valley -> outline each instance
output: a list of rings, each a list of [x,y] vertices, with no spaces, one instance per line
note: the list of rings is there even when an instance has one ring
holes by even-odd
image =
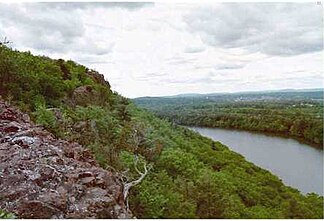
[[[53,196],[50,192],[41,189],[65,186],[62,190],[73,196],[73,200],[81,205],[103,205],[111,200],[120,203],[121,208],[128,208],[133,217],[142,218],[323,218],[323,197],[315,193],[302,194],[299,190],[286,185],[274,174],[250,162],[243,156],[233,151],[222,143],[205,137],[172,121],[159,118],[155,114],[143,109],[133,101],[111,90],[109,82],[99,73],[75,62],[33,55],[29,52],[20,52],[1,45],[0,50],[0,96],[8,103],[28,115],[41,131],[48,131],[54,139],[64,140],[70,158],[78,156],[78,148],[80,144],[90,152],[85,160],[94,159],[98,168],[92,170],[119,177],[117,187],[110,179],[108,175],[101,177],[103,183],[107,183],[108,187],[95,187],[97,192],[88,192],[92,185],[103,185],[97,183],[97,175],[90,175],[87,171],[82,179],[76,178],[77,192],[70,192],[65,179],[72,168],[50,176],[42,176],[41,182],[33,182],[35,193],[28,197],[28,193],[12,187],[19,179],[13,179],[0,183],[1,214],[11,214],[19,218],[55,218],[51,211],[59,211],[59,218],[66,218],[75,213],[66,203],[60,204],[54,201],[45,201]],[[24,153],[25,147],[35,155],[31,160],[44,157],[41,163],[56,168],[64,167],[52,160],[53,156],[43,156],[38,142],[27,144],[19,142],[15,146],[18,156]],[[102,199],[96,195],[101,188],[125,189],[131,187],[121,199],[119,190],[108,198]],[[30,174],[30,168],[15,165],[10,171],[11,176],[24,178],[25,174]],[[108,218],[112,216],[108,213],[84,210],[82,218]],[[33,213],[29,213],[21,206],[23,201],[38,206],[39,217]],[[8,174],[6,156],[1,156],[0,161],[0,176]],[[113,217],[123,217],[125,213],[117,208],[110,209],[115,211]],[[57,151],[58,145],[54,142],[46,148],[51,152]],[[309,114],[317,115],[321,106],[314,102],[316,109]],[[8,146],[7,142],[1,142],[0,150],[7,151]],[[1,132],[2,139],[8,132],[5,124]],[[13,201],[8,192],[17,197],[14,202],[16,206],[12,206]],[[37,134],[30,133],[31,139],[37,138]],[[301,111],[301,117],[311,117]],[[1,115],[5,114],[5,109],[0,108]]]

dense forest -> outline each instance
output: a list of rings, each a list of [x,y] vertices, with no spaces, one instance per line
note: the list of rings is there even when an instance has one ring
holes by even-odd
[[[298,190],[284,185],[279,178],[247,161],[241,155],[229,150],[229,148],[220,143],[204,137],[188,129],[178,126],[172,122],[157,118],[154,114],[139,108],[130,100],[111,90],[109,84],[98,73],[72,61],[56,60],[40,56],[34,56],[28,52],[19,52],[2,45],[0,49],[0,96],[29,114],[36,123],[42,125],[58,137],[70,141],[75,141],[87,147],[95,156],[100,166],[106,169],[113,170],[130,179],[135,179],[146,172],[141,182],[130,190],[129,204],[134,215],[139,218],[323,218],[323,197],[312,193],[303,196]],[[249,106],[237,108],[223,106],[218,108],[237,110],[231,116],[239,116],[242,120],[245,112],[256,111],[255,117],[263,118],[257,114],[267,111],[263,108],[253,108]],[[322,108],[317,105],[313,112],[305,112],[305,107],[290,108],[291,113],[300,112],[301,116],[310,117],[306,114],[318,114]],[[0,217],[12,217],[4,212],[0,209]],[[278,119],[284,109],[277,107]]]
[[[316,90],[314,91],[291,91],[273,92],[224,94],[201,95],[181,97],[147,98],[138,98],[134,100],[137,105],[152,111],[160,117],[181,125],[194,126],[215,127],[237,129],[273,134],[283,136],[291,137],[311,145],[318,148],[323,148],[323,90]]]

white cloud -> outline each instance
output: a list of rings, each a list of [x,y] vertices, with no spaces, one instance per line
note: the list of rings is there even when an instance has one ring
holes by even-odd
[[[208,44],[219,47],[228,48],[242,48],[254,52],[259,51],[266,54],[273,55],[289,56],[317,51],[322,50],[323,45],[322,30],[323,23],[322,20],[322,7],[313,3],[295,4],[289,3],[285,4],[281,3],[273,3],[269,4],[261,3],[226,3],[215,7],[201,7],[185,16],[185,20],[190,31],[199,33],[204,41]]]
[[[57,58],[72,59],[97,70],[104,74],[111,84],[113,89],[128,97],[167,95],[186,93],[204,93],[270,89],[322,87],[322,59],[322,18],[321,7],[315,4],[254,4],[250,3],[195,5],[187,4],[115,3],[31,3],[29,4],[0,4],[0,36],[6,36],[14,42],[13,47]]]

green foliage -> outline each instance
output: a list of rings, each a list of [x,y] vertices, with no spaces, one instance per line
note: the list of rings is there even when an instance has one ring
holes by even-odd
[[[134,101],[140,106],[155,112],[159,117],[167,119],[172,122],[183,125],[226,128],[239,129],[291,137],[319,148],[323,148],[323,96],[322,92],[303,92],[281,93],[258,94],[246,94],[210,96],[209,99],[202,97],[161,98],[139,98]],[[263,97],[270,97],[273,96],[273,99],[263,100]],[[239,100],[243,98],[247,100]]]
[[[185,195],[178,191],[176,191],[178,188],[177,183],[166,173],[168,172],[162,170],[160,172],[151,174],[135,189],[134,194],[131,198],[131,205],[133,209],[134,207],[134,212],[142,218],[197,218],[195,212],[196,206],[194,203],[187,200]]]
[[[274,219],[282,217],[282,216],[279,211],[273,210],[275,209],[270,209],[266,207],[262,206],[253,206],[246,209],[246,218],[251,218],[258,217],[258,219]]]
[[[62,60],[55,61],[46,57],[34,56],[28,52],[20,52],[12,50],[2,45],[0,48],[0,84],[1,88],[0,93],[1,97],[12,97],[12,100],[19,104],[26,111],[34,111],[36,107],[36,103],[34,97],[40,96],[44,97],[47,105],[54,107],[60,106],[64,97],[68,97],[77,86],[86,85],[93,82],[86,73],[86,68],[71,61],[66,62]],[[105,95],[101,93],[103,100]]]
[[[68,140],[75,141],[90,148],[96,157],[101,166],[105,167],[108,165],[118,167],[119,163],[119,154],[121,150],[118,145],[119,138],[121,130],[121,126],[119,121],[113,113],[108,108],[97,106],[90,106],[84,107],[78,106],[75,108],[67,108],[62,110],[64,114],[58,123],[60,128],[65,132],[63,137]]]
[[[16,217],[14,214],[7,212],[1,209],[0,210],[0,219],[15,219]]]
[[[177,211],[177,217],[206,218],[295,218],[300,216],[323,218],[323,197],[313,194],[307,197],[303,196],[296,190],[286,187],[277,177],[245,160],[242,156],[231,151],[224,145],[201,136],[194,132],[153,117],[153,115],[142,111],[134,110],[135,116],[153,128],[155,137],[163,137],[163,151],[155,162],[154,171],[138,186],[132,192],[131,205],[136,216],[143,218],[174,218],[170,211]],[[316,204],[311,206],[312,202]]]
[[[41,104],[36,107],[36,110],[33,114],[35,118],[35,122],[44,126],[48,129],[54,129],[56,126],[56,119],[54,113],[50,110],[48,110],[44,104]]]
[[[135,179],[138,175],[134,167],[134,160],[138,159],[138,167],[142,168],[143,164],[153,164],[153,168],[140,184],[130,190],[130,208],[137,218],[323,218],[323,197],[313,194],[303,195],[296,190],[285,186],[277,177],[247,161],[241,156],[219,142],[215,142],[183,127],[156,117],[151,113],[139,109],[127,99],[111,91],[109,85],[98,84],[89,75],[86,68],[72,61],[54,60],[44,57],[34,56],[27,52],[18,52],[0,45],[0,96],[19,106],[22,110],[32,114],[34,120],[45,127],[58,137],[66,140],[78,142],[91,150],[97,161],[103,168],[112,167],[120,172],[125,171],[130,179]],[[322,106],[305,107],[277,104],[269,104],[274,111],[269,111],[270,107],[259,103],[239,105],[225,103],[221,105],[207,104],[201,103],[197,106],[184,107],[180,106],[168,106],[165,112],[160,112],[160,116],[167,117],[177,123],[197,124],[243,128],[256,128],[269,131],[273,128],[277,131],[292,130],[288,133],[306,137],[319,143],[321,139],[320,120],[310,120],[317,116],[321,116]],[[76,88],[84,86],[91,91],[78,105],[71,99]],[[212,106],[216,111],[209,111]]]

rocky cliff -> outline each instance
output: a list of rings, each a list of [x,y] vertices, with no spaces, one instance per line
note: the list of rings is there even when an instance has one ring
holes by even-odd
[[[102,169],[97,165],[89,151],[78,144],[56,139],[53,135],[42,128],[32,123],[27,114],[24,114],[15,108],[11,107],[0,98],[0,208],[4,209],[15,214],[20,218],[130,218],[131,214],[126,209],[123,198],[123,185],[116,173]]]

